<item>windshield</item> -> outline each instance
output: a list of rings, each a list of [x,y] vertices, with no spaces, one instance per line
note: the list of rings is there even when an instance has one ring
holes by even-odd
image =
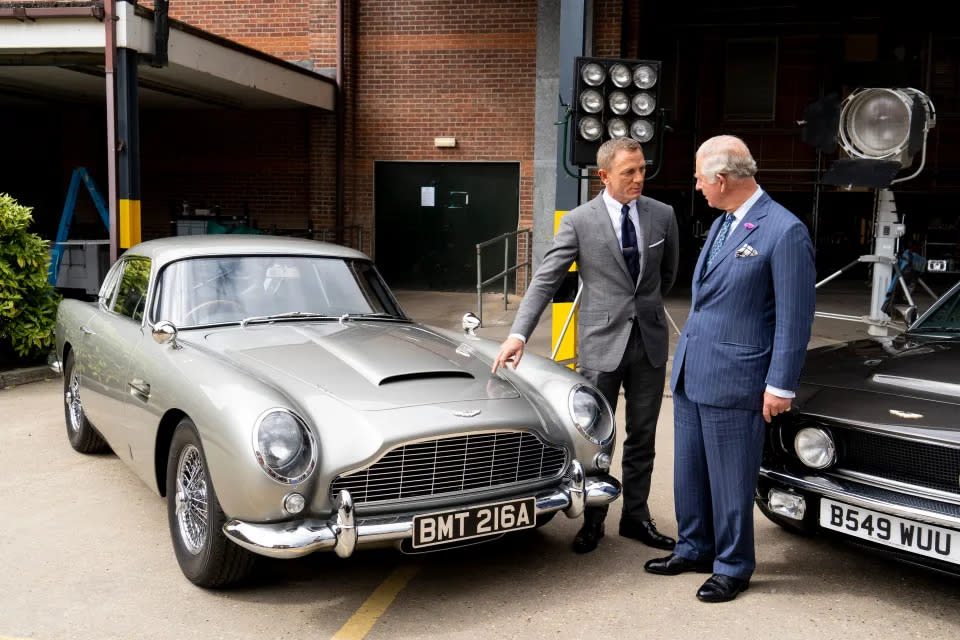
[[[960,286],[955,288],[940,300],[937,307],[918,324],[910,328],[910,333],[960,333]]]
[[[379,317],[405,319],[394,299],[372,265],[365,261],[336,258],[292,256],[222,256],[181,260],[168,265],[160,275],[153,321],[168,320],[179,328],[215,324],[236,323],[253,318],[261,320],[284,314],[288,317],[319,316],[337,318],[345,314],[358,315],[374,314]]]

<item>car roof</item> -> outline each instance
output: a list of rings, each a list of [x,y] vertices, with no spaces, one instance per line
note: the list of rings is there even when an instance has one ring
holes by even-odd
[[[306,239],[264,235],[250,235],[213,234],[207,235],[178,236],[146,241],[128,249],[124,255],[138,255],[150,258],[155,266],[186,258],[205,256],[232,255],[294,255],[359,259],[369,260],[368,256],[359,251],[340,245]]]

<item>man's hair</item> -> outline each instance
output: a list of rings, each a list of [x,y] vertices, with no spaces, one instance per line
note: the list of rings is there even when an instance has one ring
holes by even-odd
[[[642,151],[642,145],[631,137],[618,138],[611,139],[603,143],[599,148],[597,152],[597,168],[605,171],[609,171],[611,167],[613,159],[617,152],[622,150],[632,153],[638,151]]]
[[[743,140],[735,136],[729,135],[714,136],[706,141],[697,150],[696,155],[701,161],[700,174],[708,183],[712,184],[716,182],[716,175],[723,174],[737,179],[755,176],[757,169],[757,164]]]

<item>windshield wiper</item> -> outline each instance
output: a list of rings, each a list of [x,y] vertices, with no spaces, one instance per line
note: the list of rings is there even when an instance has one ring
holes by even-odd
[[[363,319],[392,320],[390,321],[406,321],[408,319],[385,312],[371,312],[369,313],[345,313],[338,316],[341,322],[348,320]]]
[[[248,323],[268,321],[280,319],[297,318],[326,318],[328,319],[336,317],[325,314],[297,311],[293,311],[284,313],[251,317],[245,318],[240,323],[241,327],[245,327]]]

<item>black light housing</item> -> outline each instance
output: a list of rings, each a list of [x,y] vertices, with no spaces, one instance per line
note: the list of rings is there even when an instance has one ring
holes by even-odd
[[[611,58],[577,57],[575,61],[572,142],[569,147],[571,164],[582,167],[595,165],[597,150],[603,142],[614,137],[633,137],[641,142],[648,165],[655,163],[660,142],[659,109],[659,85],[661,61]],[[593,95],[586,92],[599,93],[600,101]]]

